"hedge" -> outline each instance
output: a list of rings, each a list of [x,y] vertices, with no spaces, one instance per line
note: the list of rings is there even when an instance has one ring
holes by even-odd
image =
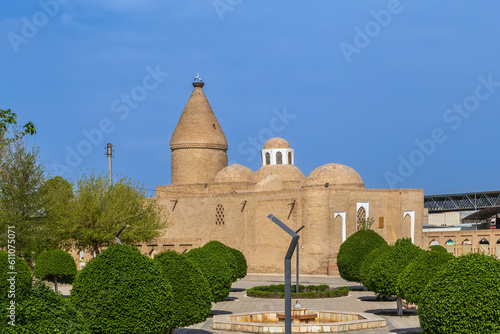
[[[15,309],[15,327],[6,324],[6,327],[2,333],[26,333],[35,334],[58,333],[69,333],[90,334],[86,321],[82,314],[67,300],[60,294],[55,292],[43,283],[39,282],[30,290],[20,298],[16,300]]]
[[[57,282],[71,284],[74,280],[77,273],[77,269],[75,261],[69,253],[58,249],[45,252],[39,255],[36,261],[35,266],[34,274],[38,279],[54,282],[56,293],[58,290]]]
[[[332,298],[349,295],[349,287],[343,287],[335,289],[331,288],[327,285],[312,285],[304,286],[299,284],[299,293],[292,292],[292,298],[302,299],[327,298]],[[283,284],[275,285],[257,286],[247,290],[247,296],[261,298],[284,298],[285,292],[285,285]],[[292,291],[296,291],[295,285],[292,285]]]
[[[115,244],[111,246],[87,264],[76,277],[71,293],[71,300],[88,321],[91,331],[95,333],[114,333],[119,334],[132,333],[163,333],[172,327],[171,319],[172,299],[171,287],[162,272],[157,263],[140,253],[136,248],[126,245]]]
[[[421,297],[418,310],[421,327],[425,333],[500,333],[500,261],[486,255],[472,253],[450,260],[435,276],[428,284]]]
[[[212,298],[208,281],[197,267],[188,257],[179,254],[173,251],[165,251],[155,256],[154,261],[159,265],[172,287],[173,302],[171,322],[172,328],[183,327],[202,322],[210,315]]]
[[[439,271],[447,263],[455,257],[451,254],[446,252],[436,251],[432,251],[424,252],[408,265],[398,277],[397,294],[407,301],[409,303],[419,304],[421,296],[427,284]]]
[[[230,265],[227,262],[226,257],[215,251],[209,247],[194,248],[185,254],[185,255],[195,263],[208,281],[210,286],[213,302],[219,302],[229,296],[233,276]]]
[[[340,276],[347,281],[356,282],[361,282],[361,278],[359,272],[365,256],[375,249],[383,245],[388,245],[382,237],[372,230],[360,230],[349,236],[341,245],[337,257],[337,264]]]
[[[447,249],[444,247],[440,245],[432,245],[434,246],[430,246],[430,250],[435,252],[439,252],[448,253]]]

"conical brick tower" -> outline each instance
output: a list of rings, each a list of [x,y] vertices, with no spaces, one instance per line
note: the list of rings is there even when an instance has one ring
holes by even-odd
[[[185,184],[208,183],[213,182],[216,174],[228,164],[227,152],[228,146],[225,136],[212,110],[203,90],[204,82],[193,82],[194,89],[180,117],[171,139],[170,146],[172,150],[171,159],[171,168],[172,184]]]

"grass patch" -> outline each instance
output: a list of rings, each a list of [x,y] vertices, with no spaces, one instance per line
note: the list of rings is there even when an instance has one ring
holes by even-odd
[[[301,299],[328,298],[332,298],[344,296],[347,296],[349,292],[349,287],[334,288],[330,288],[327,284],[321,285],[307,285],[309,286],[299,285],[299,293],[292,292],[292,298]],[[284,298],[285,292],[285,287],[283,283],[278,285],[257,286],[247,290],[247,296],[261,298],[271,298],[280,299]],[[295,285],[292,285],[292,291],[296,291]]]

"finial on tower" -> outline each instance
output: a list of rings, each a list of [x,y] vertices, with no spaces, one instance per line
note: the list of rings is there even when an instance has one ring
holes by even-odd
[[[197,75],[194,79],[193,86],[196,87],[203,87],[204,85],[204,83],[199,73],[197,73]]]

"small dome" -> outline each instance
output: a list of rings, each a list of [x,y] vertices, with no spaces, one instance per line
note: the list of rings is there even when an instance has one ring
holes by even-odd
[[[276,137],[269,139],[264,145],[263,149],[283,149],[290,148],[290,146],[288,142],[284,139],[279,137]]]
[[[256,173],[250,169],[246,167],[239,164],[233,164],[226,167],[217,173],[215,178],[215,182],[225,183],[226,182],[256,182]]]
[[[306,178],[299,168],[294,165],[284,164],[278,165],[266,165],[261,167],[257,172],[257,179],[262,180],[268,176],[274,174],[279,175],[284,182],[289,181],[299,181],[303,182]]]
[[[333,163],[329,163],[319,167],[315,169],[311,172],[307,178],[305,185],[308,186],[315,186],[319,185],[323,186],[327,183],[332,186],[337,185],[345,186],[349,186],[364,187],[364,184],[360,175],[352,168],[348,166],[340,164]]]

